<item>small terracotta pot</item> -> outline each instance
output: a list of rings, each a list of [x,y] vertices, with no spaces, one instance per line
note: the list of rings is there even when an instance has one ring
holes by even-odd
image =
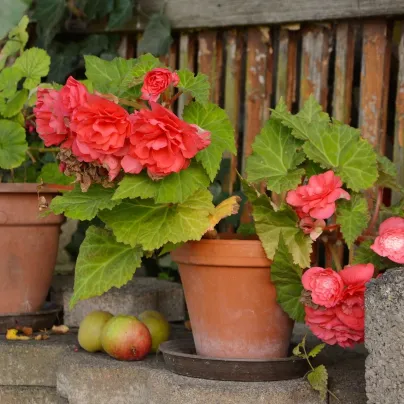
[[[220,358],[268,359],[286,357],[294,323],[276,302],[276,290],[270,279],[270,262],[267,258],[259,240],[203,240],[196,242],[188,242],[171,253],[174,261],[178,264],[190,317],[196,349],[199,355]]]
[[[37,184],[0,184],[0,314],[13,313],[26,313],[38,311],[45,301],[51,282],[57,256],[60,226],[64,218],[62,214],[57,216],[52,214],[44,218],[40,216],[38,205]],[[57,189],[43,187],[40,194],[45,196],[48,202],[57,194]]]

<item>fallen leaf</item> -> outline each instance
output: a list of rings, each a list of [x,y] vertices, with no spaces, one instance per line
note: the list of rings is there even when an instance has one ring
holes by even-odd
[[[22,327],[22,333],[26,336],[32,336],[33,332],[33,329],[30,327]]]
[[[35,336],[34,340],[35,338],[36,341],[45,340],[49,339],[49,335],[47,334],[38,334],[39,335]]]
[[[212,231],[217,224],[224,218],[238,213],[240,206],[241,198],[238,196],[233,196],[221,202],[215,209],[212,214],[209,215],[210,226],[208,231]]]
[[[53,326],[52,328],[52,332],[55,334],[67,334],[65,333],[69,332],[69,327],[68,327],[65,325],[60,325],[58,326]]]
[[[30,340],[31,338],[27,336],[23,335],[23,336],[18,335],[18,330],[16,329],[8,329],[6,335],[6,339],[9,340]]]

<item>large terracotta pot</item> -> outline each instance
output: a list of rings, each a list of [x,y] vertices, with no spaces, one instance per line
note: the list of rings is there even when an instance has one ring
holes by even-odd
[[[63,215],[56,216],[52,214],[44,218],[39,216],[37,188],[37,184],[0,184],[0,314],[11,313],[34,312],[40,309],[46,298],[51,282],[57,255],[60,226],[63,220]],[[40,192],[49,202],[57,193],[57,189],[45,188]]]
[[[204,240],[187,243],[171,253],[174,261],[178,264],[190,317],[196,349],[199,355],[220,358],[233,358],[258,359],[281,358],[287,356],[293,325],[292,321],[276,302],[276,290],[270,279],[270,262],[266,257],[261,244],[258,240]]]

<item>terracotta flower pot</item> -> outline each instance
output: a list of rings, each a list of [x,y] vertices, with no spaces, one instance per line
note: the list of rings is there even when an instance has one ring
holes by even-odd
[[[256,240],[204,240],[187,243],[171,253],[174,261],[178,264],[190,317],[196,349],[199,355],[220,358],[266,359],[286,357],[294,323],[276,302],[276,290],[270,279],[270,262],[266,257],[260,242]]]
[[[56,216],[52,214],[44,218],[39,217],[37,188],[37,184],[0,184],[0,314],[11,313],[34,312],[40,309],[46,298],[51,283],[58,250],[60,227],[63,220],[63,215]],[[57,193],[57,188],[45,188],[40,192],[49,202]]]

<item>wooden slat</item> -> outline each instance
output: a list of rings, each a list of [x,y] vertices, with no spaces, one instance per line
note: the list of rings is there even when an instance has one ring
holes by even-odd
[[[355,44],[356,28],[350,23],[339,23],[336,28],[335,62],[333,97],[333,117],[342,122],[348,124],[350,123],[351,117],[352,92]]]
[[[404,186],[404,20],[401,24],[401,36],[398,53],[399,57],[399,71],[397,81],[396,111],[395,133],[394,152],[394,161],[397,167],[398,173],[398,180],[401,185]],[[401,196],[393,192],[393,203],[398,202]]]
[[[269,94],[267,94],[267,89],[266,81],[267,77],[268,55],[270,51],[269,44],[269,28],[265,27],[248,28],[247,51],[246,82],[245,109],[245,117],[243,151],[243,169],[244,171],[246,157],[251,154],[252,149],[251,147],[255,137],[259,133],[267,114]]]
[[[292,103],[296,101],[296,90],[297,68],[297,55],[298,33],[285,27],[280,29],[278,54],[277,71],[276,96],[276,101],[283,97],[290,111]]]
[[[211,84],[211,92],[210,97],[213,102],[218,102],[220,91],[220,83],[222,64],[222,48],[218,36],[217,30],[201,31],[198,36],[198,44],[199,48],[198,53],[198,71],[208,76],[209,81]]]
[[[383,155],[386,147],[386,138],[387,96],[390,73],[390,46],[388,38],[389,35],[388,24],[385,20],[366,21],[363,26],[363,45],[361,75],[360,104],[359,123],[364,137]]]
[[[143,27],[147,16],[155,12],[161,12],[165,4],[165,13],[174,28],[201,28],[246,25],[265,25],[275,23],[283,23],[301,21],[314,21],[334,19],[339,19],[400,14],[404,14],[404,2],[400,0],[308,0],[301,1],[291,0],[276,1],[260,0],[203,0],[138,0],[139,7],[143,12],[137,12],[133,21],[128,22],[124,29],[135,30]]]
[[[300,93],[299,102],[300,108],[312,93],[323,107],[327,108],[328,82],[328,73],[330,50],[330,32],[329,28],[321,26],[316,26],[305,29],[303,33],[302,44],[302,61],[301,70]]]
[[[184,33],[180,35],[179,46],[179,69],[188,69],[195,72],[195,66],[194,59],[196,48],[196,37],[192,34]],[[178,100],[178,113],[181,117],[184,107],[189,101],[191,96],[183,94]]]
[[[224,101],[225,105],[225,109],[230,119],[235,130],[235,141],[238,145],[238,139],[240,112],[240,107],[241,99],[240,95],[241,89],[241,69],[242,47],[242,41],[241,34],[235,30],[231,30],[226,33],[226,45],[225,88],[225,97]],[[234,184],[236,180],[237,161],[237,157],[229,154],[225,154],[224,157],[230,160],[228,175],[222,185],[225,192],[232,193]]]

